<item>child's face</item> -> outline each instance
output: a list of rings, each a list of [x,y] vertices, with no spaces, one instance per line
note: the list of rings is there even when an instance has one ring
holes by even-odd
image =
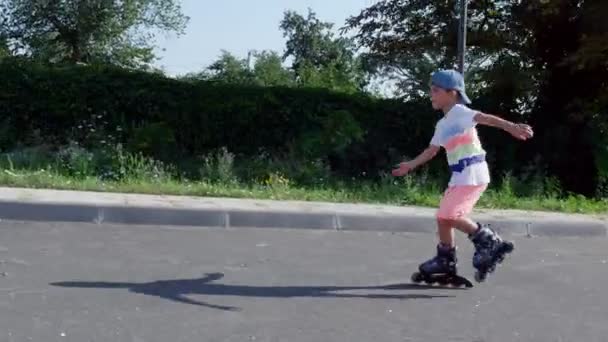
[[[446,90],[437,86],[431,85],[430,94],[433,109],[438,110],[442,110],[454,104],[457,100],[457,95],[455,91],[451,90]]]

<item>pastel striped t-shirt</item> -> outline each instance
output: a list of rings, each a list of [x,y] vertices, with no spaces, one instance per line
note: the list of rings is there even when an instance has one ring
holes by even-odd
[[[431,145],[443,147],[446,151],[448,164],[452,172],[452,177],[448,186],[469,185],[479,185],[488,184],[490,181],[489,169],[485,159],[486,153],[482,146],[477,133],[474,117],[477,112],[461,104],[457,104],[437,123],[434,135],[431,141]]]

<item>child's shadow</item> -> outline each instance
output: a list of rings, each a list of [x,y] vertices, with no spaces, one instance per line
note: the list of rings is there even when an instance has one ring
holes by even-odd
[[[426,299],[452,297],[444,295],[400,294],[357,294],[335,293],[339,291],[368,290],[414,290],[429,289],[433,287],[407,284],[400,284],[380,286],[254,286],[211,283],[224,277],[223,273],[211,273],[200,279],[163,280],[146,283],[85,282],[67,282],[51,283],[52,286],[79,288],[125,288],[132,292],[142,294],[154,296],[178,302],[203,306],[216,309],[232,311],[240,309],[233,307],[210,304],[188,298],[187,295],[239,296],[247,297],[280,298],[306,297],[317,298],[325,297],[334,298],[364,298],[387,299]]]

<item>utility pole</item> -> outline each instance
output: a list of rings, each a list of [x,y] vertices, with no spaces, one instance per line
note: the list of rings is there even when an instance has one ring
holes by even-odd
[[[465,64],[466,48],[467,19],[467,14],[468,0],[460,0],[460,15],[458,37],[458,60],[459,72],[464,76],[465,69],[464,64]]]

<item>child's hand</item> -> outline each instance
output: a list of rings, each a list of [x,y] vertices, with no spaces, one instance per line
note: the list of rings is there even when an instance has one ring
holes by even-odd
[[[403,162],[399,164],[397,168],[393,169],[392,174],[393,176],[398,177],[403,176],[410,172],[414,167],[411,163],[412,162]]]
[[[534,133],[533,132],[532,127],[526,124],[515,124],[509,131],[510,134],[516,138],[522,140],[526,140],[533,137]]]

